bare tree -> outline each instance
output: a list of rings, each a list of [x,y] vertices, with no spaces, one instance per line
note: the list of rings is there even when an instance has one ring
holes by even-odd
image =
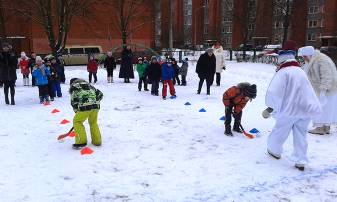
[[[151,14],[150,10],[152,7],[148,5],[153,5],[153,2],[149,0],[105,0],[106,3],[112,6],[113,10],[112,9],[113,21],[115,26],[120,33],[121,34],[122,44],[124,47],[127,43],[127,40],[130,36],[132,34],[143,27],[145,24],[150,23],[155,21]]]
[[[7,20],[7,19],[4,12],[5,8],[4,1],[2,0],[0,0],[0,38],[6,38],[6,28],[5,24]]]
[[[283,31],[282,45],[288,38],[288,37],[290,22],[292,3],[294,1],[290,0],[273,0],[273,6],[274,21],[278,21],[282,25]]]
[[[68,35],[71,25],[72,21],[75,16],[82,15],[87,9],[92,0],[32,0],[28,1],[24,0],[19,0],[20,8],[11,8],[14,10],[28,18],[42,25],[43,29],[46,34],[49,41],[49,45],[54,55],[62,51],[66,44]]]

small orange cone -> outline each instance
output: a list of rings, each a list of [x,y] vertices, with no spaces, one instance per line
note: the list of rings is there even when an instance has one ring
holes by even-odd
[[[70,123],[68,120],[64,119],[59,123],[62,124],[66,124]]]
[[[76,135],[76,134],[73,130],[71,133],[70,132],[68,136],[71,137],[75,137]]]
[[[51,113],[54,114],[60,112],[58,109],[54,109],[54,111],[53,109]]]
[[[93,150],[88,147],[86,147],[81,150],[81,155],[87,155],[85,154],[89,155],[93,153]]]

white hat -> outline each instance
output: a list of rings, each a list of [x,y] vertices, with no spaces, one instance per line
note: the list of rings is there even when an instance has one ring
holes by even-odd
[[[310,56],[314,55],[315,50],[313,46],[307,46],[299,48],[298,55],[301,56]]]
[[[40,56],[36,56],[36,60],[35,58],[36,62],[39,61],[44,62],[44,61]]]

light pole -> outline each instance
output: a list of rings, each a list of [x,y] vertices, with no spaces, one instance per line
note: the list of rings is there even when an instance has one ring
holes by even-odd
[[[197,12],[201,9],[206,7],[204,6],[197,8],[194,12],[194,47],[196,47],[196,29],[197,27],[196,18]]]

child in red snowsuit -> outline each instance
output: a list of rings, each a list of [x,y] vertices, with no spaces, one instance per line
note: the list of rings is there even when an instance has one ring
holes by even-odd
[[[92,79],[92,75],[94,78],[94,83],[98,82],[97,81],[97,74],[98,66],[97,62],[94,57],[95,56],[90,56],[89,62],[88,62],[87,66],[87,70],[89,73],[89,83],[91,83]]]

